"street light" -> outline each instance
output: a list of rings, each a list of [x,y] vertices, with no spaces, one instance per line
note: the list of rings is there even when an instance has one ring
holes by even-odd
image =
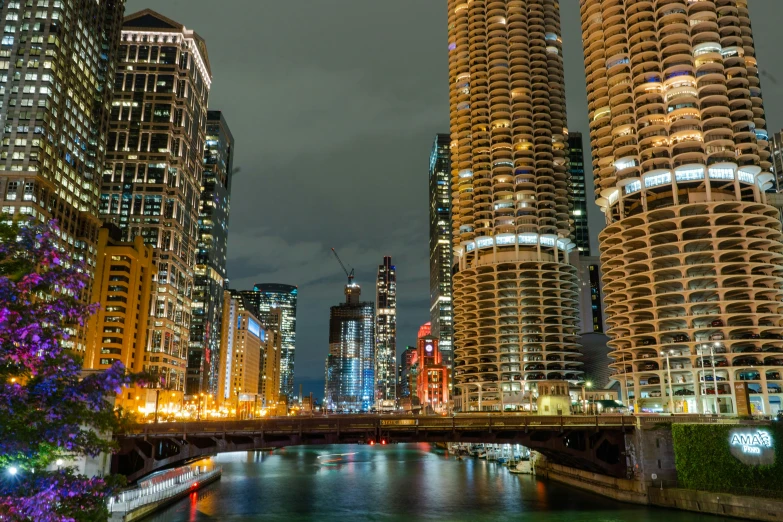
[[[8,471],[11,476],[15,476],[17,474],[18,470],[16,467],[12,466],[11,466]]]
[[[591,388],[592,386],[592,382],[588,381],[587,382],[583,382],[581,388],[582,386],[582,414],[588,413],[587,412],[587,405],[586,392],[586,388]]]
[[[667,371],[669,386],[669,391],[670,413],[674,415],[674,403],[672,386],[672,382],[670,362],[669,355],[674,353],[673,349],[666,352],[661,352],[661,356],[665,356],[666,360]]]

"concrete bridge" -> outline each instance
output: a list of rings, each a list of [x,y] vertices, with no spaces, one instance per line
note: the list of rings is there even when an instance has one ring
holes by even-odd
[[[365,415],[265,418],[253,420],[200,421],[194,422],[143,424],[137,425],[116,436],[121,449],[112,458],[112,472],[123,474],[132,482],[154,471],[182,464],[194,459],[225,452],[248,451],[302,445],[349,444],[385,441],[389,443],[432,442],[521,444],[541,453],[554,463],[611,477],[627,478],[632,472],[627,450],[635,433],[642,428],[664,422],[717,422],[715,418],[692,415],[680,416],[648,416],[640,417],[616,415],[582,416],[546,416],[511,414],[466,414],[452,417],[430,416]]]

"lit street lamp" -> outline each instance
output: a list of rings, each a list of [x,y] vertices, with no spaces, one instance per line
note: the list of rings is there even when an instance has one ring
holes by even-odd
[[[582,414],[584,414],[588,413],[587,409],[586,388],[591,388],[592,386],[592,382],[588,381],[587,382],[583,382],[581,386],[582,388]]]

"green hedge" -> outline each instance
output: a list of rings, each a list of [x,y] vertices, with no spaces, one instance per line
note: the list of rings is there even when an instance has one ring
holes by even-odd
[[[672,431],[676,467],[680,487],[702,490],[742,494],[753,493],[745,490],[754,490],[783,493],[783,455],[780,450],[783,446],[783,426],[776,424],[764,428],[771,433],[776,453],[775,465],[769,466],[749,466],[742,463],[730,454],[728,441],[730,430],[740,426],[724,425],[672,424]]]

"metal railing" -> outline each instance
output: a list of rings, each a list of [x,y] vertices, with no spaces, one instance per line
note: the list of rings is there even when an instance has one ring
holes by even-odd
[[[117,435],[123,437],[142,437],[158,435],[179,435],[201,433],[210,434],[219,433],[262,433],[291,434],[382,430],[388,432],[413,430],[507,430],[535,428],[595,427],[612,428],[643,428],[664,423],[741,424],[764,424],[764,421],[753,421],[707,415],[688,414],[668,415],[578,415],[552,416],[521,414],[494,414],[486,413],[449,416],[353,415],[267,418],[251,420],[217,420],[174,423],[138,424]]]
[[[208,481],[222,473],[222,467],[215,467],[212,470],[195,475],[183,482],[156,491],[139,488],[125,491],[118,495],[109,499],[108,508],[111,513],[121,513],[126,514],[146,505],[169,499],[191,489],[200,482]]]

